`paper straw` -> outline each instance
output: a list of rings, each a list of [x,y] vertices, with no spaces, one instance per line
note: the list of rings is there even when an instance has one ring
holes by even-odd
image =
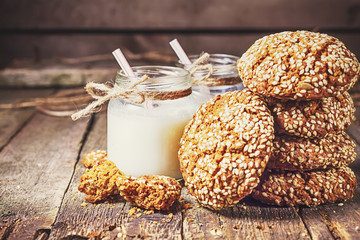
[[[182,64],[186,65],[190,65],[191,63],[191,62],[187,55],[176,38],[169,43],[182,63]]]
[[[128,62],[120,49],[119,48],[112,52],[112,53],[115,58],[120,66],[124,72],[126,76],[131,77],[136,77],[136,76]],[[153,102],[150,100],[145,99],[145,103],[144,104],[146,109],[150,109],[154,108],[153,106]],[[141,89],[141,86],[138,87]]]
[[[136,77],[136,76],[129,64],[122,52],[119,48],[112,52],[112,53],[115,58],[120,66],[127,76],[132,77]]]

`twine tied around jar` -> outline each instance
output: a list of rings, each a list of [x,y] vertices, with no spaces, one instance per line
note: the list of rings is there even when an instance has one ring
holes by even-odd
[[[192,85],[197,86],[215,86],[228,85],[239,84],[241,81],[240,77],[238,76],[217,77],[213,77],[214,71],[217,69],[211,63],[203,64],[202,63],[207,60],[210,56],[211,55],[205,52],[201,54],[199,58],[194,61],[187,69],[190,73],[192,77]],[[201,71],[205,69],[203,76],[199,77],[201,78],[196,78],[195,73]],[[207,73],[205,72],[207,69]]]
[[[135,89],[136,86],[148,80],[148,76],[144,75],[138,81],[128,88],[123,88],[114,83],[114,87],[109,87],[104,84],[100,84],[91,82],[86,84],[85,88],[88,93],[96,100],[91,103],[83,109],[71,115],[72,120],[77,120],[82,117],[94,112],[96,108],[97,108],[109,100],[113,98],[118,98],[126,100],[136,104],[141,104],[147,100],[160,100],[175,99],[183,97],[190,95],[192,91],[191,88],[175,91],[148,92],[142,91]],[[196,80],[196,84],[200,84],[206,85],[207,82],[212,79],[211,76],[213,73],[213,66],[210,64],[200,64],[210,57],[209,53],[204,53],[190,65],[187,69],[191,75],[200,70],[207,69],[208,73],[201,78]]]
[[[122,88],[115,84],[112,88],[104,84],[100,84],[92,82],[87,83],[85,87],[86,91],[96,100],[91,103],[83,109],[71,115],[72,120],[77,120],[82,117],[94,112],[94,108],[95,109],[103,104],[112,98],[120,98],[128,100],[134,103],[142,104],[145,100],[145,96],[141,91],[134,89],[136,86],[148,80],[148,76],[144,75],[138,81],[128,88]]]
[[[204,70],[208,70],[208,73],[200,78],[198,79],[196,79],[192,78],[192,84],[195,85],[207,85],[213,78],[209,78],[212,76],[213,72],[213,68],[212,64],[201,64],[205,61],[210,57],[210,54],[206,53],[201,54],[199,58],[194,61],[187,69],[190,73],[191,76],[195,76],[194,75],[197,71]]]
[[[148,100],[163,100],[176,99],[184,97],[190,95],[192,92],[191,87],[185,89],[174,91],[142,91],[135,89],[136,86],[148,80],[149,79],[147,75],[143,75],[138,82],[136,82],[128,88],[123,88],[116,84],[111,88],[104,84],[100,84],[91,82],[87,84],[85,88],[88,93],[96,100],[91,103],[83,109],[71,115],[72,120],[76,120],[82,117],[94,112],[96,108],[100,106],[109,100],[113,98],[119,98],[137,104],[141,104]]]

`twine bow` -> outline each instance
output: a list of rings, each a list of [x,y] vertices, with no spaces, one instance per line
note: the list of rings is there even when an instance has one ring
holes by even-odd
[[[96,108],[100,106],[112,98],[119,98],[127,100],[137,104],[142,104],[145,100],[145,96],[142,92],[135,89],[134,88],[138,85],[148,80],[148,76],[145,75],[140,78],[140,80],[128,88],[124,88],[120,87],[116,84],[111,88],[104,84],[100,84],[91,82],[87,84],[85,88],[88,93],[96,100],[91,103],[85,108],[71,115],[72,120],[76,120],[93,112]]]
[[[142,83],[148,80],[148,76],[144,75],[140,80],[128,88],[122,88],[115,84],[114,87],[111,88],[103,84],[99,84],[91,82],[87,84],[85,88],[88,93],[96,100],[91,103],[83,109],[71,115],[72,120],[74,121],[95,111],[95,109],[103,104],[109,100],[113,98],[120,98],[138,104],[140,104],[144,102],[147,96],[142,92],[134,89],[137,85]],[[210,78],[213,73],[213,66],[210,64],[200,64],[210,57],[209,53],[204,53],[187,68],[191,75],[200,70],[207,69],[208,73],[204,76],[199,79],[196,79],[192,84],[196,83],[198,85],[209,85],[208,82]],[[191,88],[182,91],[178,91],[165,93],[160,93],[164,100],[168,98],[165,96],[179,97],[186,96],[191,93]]]
[[[207,60],[210,56],[209,54],[205,52],[188,67],[187,70],[190,72],[191,76],[195,76],[194,75],[197,71],[204,70],[208,70],[208,73],[200,78],[198,79],[192,78],[192,84],[195,85],[213,85],[209,82],[215,78],[211,78],[211,77],[213,73],[213,65],[211,64],[202,64],[203,62]]]

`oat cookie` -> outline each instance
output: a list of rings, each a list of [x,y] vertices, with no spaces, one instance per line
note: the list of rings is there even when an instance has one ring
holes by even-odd
[[[339,202],[344,201],[354,196],[357,183],[355,175],[349,167],[343,167],[338,169],[334,168],[333,169],[305,172],[268,172],[264,173],[261,183],[254,191],[252,196],[256,199],[266,204],[282,206],[293,206],[302,205],[313,206],[321,204]]]
[[[201,106],[184,130],[179,153],[180,166],[185,183],[191,195],[195,197],[201,205],[215,210],[234,205],[250,193],[257,185],[267,163],[272,149],[273,131],[273,119],[263,99],[249,90],[231,92],[217,96]]]
[[[330,97],[316,100],[306,101],[283,101],[272,98],[265,98],[273,115],[275,132],[298,136],[305,138],[321,138],[326,136],[327,134],[339,132],[344,130],[350,126],[351,121],[355,119],[355,109],[353,101],[348,91],[335,97]]]
[[[99,164],[95,165],[91,168],[86,170],[86,171],[80,178],[80,183],[78,187],[79,191],[88,195],[84,198],[92,203],[100,201],[105,200],[112,195],[119,194],[119,192],[116,183],[116,179],[120,176],[124,175],[116,166],[112,161],[106,160]]]
[[[349,51],[342,42],[333,37],[323,34],[306,31],[297,31],[295,32],[287,31],[263,37],[256,41],[242,56],[238,61],[237,66],[240,75],[246,87],[257,93],[268,96],[281,99],[291,99],[295,100],[300,99],[306,100],[323,98],[325,97],[336,96],[352,87],[358,79],[360,72],[360,65],[354,54]]]
[[[181,187],[179,183],[173,178],[165,176],[149,175],[144,175],[137,178],[126,176],[120,176],[116,181],[120,194],[124,199],[137,206],[146,209],[168,210],[173,203],[180,198],[181,191]]]
[[[100,164],[107,160],[108,160],[107,152],[103,150],[92,150],[92,151],[84,155],[84,157],[81,162],[83,163],[86,168],[91,168],[96,165]]]
[[[341,132],[336,134],[329,134],[326,138],[316,139],[308,139],[286,135],[275,135],[274,144],[274,149],[268,163],[267,168],[274,169],[296,171],[307,171],[316,169],[337,168],[348,165],[356,159],[355,144],[345,132]]]

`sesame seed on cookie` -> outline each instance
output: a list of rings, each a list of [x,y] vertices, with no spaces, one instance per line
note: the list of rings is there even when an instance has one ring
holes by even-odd
[[[307,171],[316,169],[339,168],[343,166],[347,166],[356,159],[355,144],[345,132],[341,132],[336,134],[329,134],[327,137],[319,139],[308,139],[286,135],[275,135],[274,144],[274,149],[266,168],[273,169],[295,171]]]
[[[93,150],[90,152],[85,154],[84,157],[81,162],[83,163],[86,168],[91,168],[96,165],[102,164],[104,162],[108,160],[107,152],[103,150]]]
[[[306,100],[316,99],[338,95],[346,91],[353,86],[359,77],[360,71],[360,65],[354,54],[339,40],[329,35],[306,31],[287,31],[266,36],[256,41],[242,56],[237,63],[239,74],[244,83],[244,85],[256,93],[280,99],[290,99],[295,100],[299,99]]]
[[[268,161],[273,147],[272,141],[274,137],[273,119],[263,99],[247,89],[242,91],[232,92],[217,96],[201,106],[185,129],[180,144],[179,156],[180,166],[186,186],[191,194],[196,198],[201,205],[215,210],[234,205],[252,192],[259,182],[259,178],[263,172]]]
[[[173,178],[165,176],[151,175],[143,175],[137,178],[134,178],[130,176],[119,176],[116,181],[117,186],[121,196],[132,204],[145,209],[169,210],[173,203],[180,198],[181,192],[181,185]]]
[[[330,97],[321,99],[306,101],[294,101],[290,100],[286,101],[278,100],[274,98],[266,98],[270,109],[274,118],[274,124],[275,132],[307,138],[320,138],[324,137],[328,134],[343,131],[350,126],[351,121],[355,119],[354,112],[355,114],[355,107],[352,99],[348,91],[335,97]]]
[[[264,177],[258,187],[254,191],[252,195],[254,198],[262,202],[270,205],[287,206],[297,206],[299,205],[314,206],[321,204],[345,201],[353,196],[355,192],[357,183],[355,175],[349,167],[343,167],[338,169],[334,168],[323,170],[303,172],[268,172],[264,173]]]

